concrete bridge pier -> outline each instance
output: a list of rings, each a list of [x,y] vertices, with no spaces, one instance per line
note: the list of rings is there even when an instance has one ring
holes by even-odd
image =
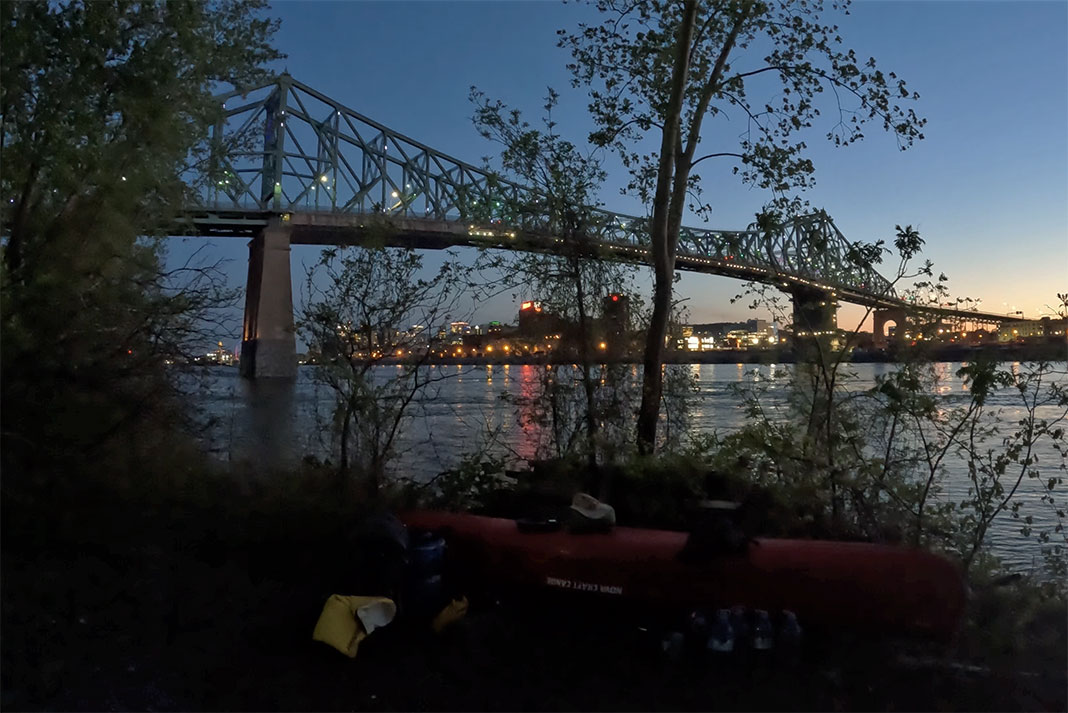
[[[295,378],[297,368],[290,262],[290,228],[276,218],[271,221],[258,236],[249,243],[249,261],[240,366],[241,375],[248,378]]]
[[[837,313],[838,301],[834,292],[805,287],[794,287],[790,289],[793,305],[793,324],[795,339],[798,345],[811,343],[817,340],[834,348],[837,344]]]
[[[890,340],[886,333],[886,324],[891,321],[895,326],[894,343],[903,343],[906,330],[906,311],[901,308],[881,308],[873,311],[873,342],[876,347],[883,348],[889,346]]]

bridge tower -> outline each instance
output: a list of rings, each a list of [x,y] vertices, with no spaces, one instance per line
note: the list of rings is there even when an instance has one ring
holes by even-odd
[[[267,225],[249,244],[249,260],[240,367],[241,375],[247,378],[296,378],[296,352],[290,262],[290,227],[284,215],[270,218]],[[280,210],[287,102],[291,79],[287,74],[278,80],[278,85],[265,102],[265,125],[262,172],[260,182],[260,206],[269,209]]]
[[[296,352],[290,262],[290,228],[280,218],[273,218],[266,228],[248,244],[250,249],[240,366],[241,375],[248,378],[296,378]]]
[[[836,293],[815,288],[795,286],[790,289],[793,305],[793,324],[795,339],[799,345],[810,343],[815,339],[835,347],[837,340],[837,309],[838,303]]]

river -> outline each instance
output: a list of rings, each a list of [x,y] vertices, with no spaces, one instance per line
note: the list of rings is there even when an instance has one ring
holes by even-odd
[[[517,463],[539,455],[538,447],[546,440],[536,427],[524,423],[517,405],[501,396],[523,397],[537,389],[544,365],[452,365],[439,367],[448,378],[438,383],[430,397],[412,405],[413,417],[399,436],[393,472],[421,480],[456,465],[463,456],[485,446]],[[208,438],[212,450],[222,459],[248,462],[267,473],[296,464],[303,455],[328,456],[332,396],[328,389],[316,383],[312,366],[303,366],[295,382],[245,381],[234,368],[217,367],[207,371],[196,401],[215,421]],[[724,434],[739,428],[746,419],[737,386],[767,387],[765,402],[772,408],[781,403],[786,389],[781,380],[791,365],[704,364],[688,367],[697,387],[691,405],[691,420],[694,430]],[[1040,550],[1034,539],[1020,535],[1020,522],[1001,516],[990,532],[990,547],[1017,570],[1028,570],[1040,564]],[[1052,509],[1040,500],[1038,482],[1026,478],[1018,494],[1023,503],[1021,515],[1032,515],[1037,527],[1050,527],[1058,518]],[[936,364],[941,377],[938,393],[946,406],[966,403],[969,397],[966,384],[955,375],[960,363]],[[1016,390],[1000,390],[987,405],[1007,431],[1024,413]],[[871,387],[877,377],[897,368],[892,364],[849,364],[851,390]],[[968,486],[966,464],[951,457],[947,462],[946,496],[960,500]],[[1037,454],[1050,476],[1063,461],[1048,443]],[[380,378],[387,378],[395,366],[377,367]],[[1068,384],[1064,368],[1058,366],[1058,379]],[[1056,410],[1049,406],[1039,416],[1053,417]],[[638,367],[631,367],[631,378],[638,379]],[[1020,369],[1021,364],[1004,364],[1005,368]],[[491,446],[489,432],[497,434]]]

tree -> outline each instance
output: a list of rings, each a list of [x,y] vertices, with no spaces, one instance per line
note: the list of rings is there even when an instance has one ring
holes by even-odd
[[[560,45],[572,51],[574,84],[590,86],[590,111],[599,128],[590,136],[597,144],[614,148],[632,174],[628,189],[651,206],[650,248],[654,270],[653,310],[645,348],[642,398],[637,437],[641,451],[654,449],[662,388],[661,364],[671,301],[676,251],[683,212],[687,207],[706,217],[711,206],[702,203],[698,164],[709,159],[733,159],[733,171],[745,182],[781,195],[811,185],[814,168],[802,135],[820,116],[818,101],[825,88],[833,90],[837,118],[826,134],[835,145],[846,145],[863,138],[862,125],[873,120],[895,135],[902,150],[921,137],[925,121],[896,102],[918,99],[895,74],[878,70],[874,59],[861,61],[852,49],[843,49],[837,26],[823,21],[824,3],[820,0],[650,0],[646,1],[595,0],[604,22],[561,33]],[[748,124],[735,145],[699,155],[705,120],[727,115],[730,109],[739,109]],[[637,146],[655,128],[659,136],[659,150],[643,154]],[[832,9],[848,12],[848,1],[832,3]]]
[[[551,88],[546,98],[541,128],[532,128],[517,110],[511,110],[500,101],[491,101],[473,87],[470,97],[476,108],[473,120],[481,135],[502,145],[501,164],[507,175],[532,189],[501,197],[509,222],[552,239],[551,250],[517,254],[505,270],[513,284],[532,291],[531,297],[541,301],[543,307],[575,327],[564,337],[575,352],[583,399],[577,424],[561,416],[572,411],[559,402],[572,392],[567,368],[545,372],[539,399],[547,399],[557,456],[570,452],[576,440],[575,425],[585,430],[581,441],[590,470],[596,471],[600,449],[603,393],[620,387],[620,379],[608,377],[619,371],[607,368],[610,353],[625,350],[626,326],[608,344],[606,335],[601,335],[596,314],[603,309],[604,300],[614,293],[618,301],[631,282],[629,267],[606,259],[599,248],[601,231],[605,228],[596,193],[605,176],[598,159],[558,135],[553,115],[559,96]]]
[[[315,378],[335,392],[334,432],[339,446],[338,484],[344,488],[352,475],[366,479],[373,493],[379,489],[403,425],[411,418],[409,407],[425,396],[428,389],[448,377],[441,370],[430,366],[432,328],[453,319],[469,269],[451,261],[444,262],[435,274],[423,278],[422,258],[412,249],[373,246],[323,250],[320,262],[308,272],[305,305],[301,310],[300,329],[319,356]],[[396,362],[395,368],[380,368],[386,360]]]
[[[185,203],[210,177],[208,128],[223,114],[213,95],[220,89],[254,83],[268,75],[263,65],[280,56],[268,43],[278,23],[260,17],[263,0],[112,2],[2,3],[0,8],[3,42],[0,82],[3,175],[0,179],[0,216],[5,237],[0,265],[3,343],[3,452],[7,464],[21,456],[35,459],[67,448],[77,455],[104,443],[129,441],[130,429],[154,414],[159,422],[174,422],[173,407],[160,395],[173,391],[173,381],[163,371],[164,362],[202,336],[204,321],[228,296],[213,265],[195,261],[175,271],[162,269],[162,245],[152,238],[165,236]]]

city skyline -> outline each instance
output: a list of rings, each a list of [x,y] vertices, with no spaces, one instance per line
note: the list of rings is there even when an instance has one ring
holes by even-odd
[[[846,43],[900,75],[922,96],[916,109],[929,120],[925,139],[908,151],[898,151],[892,138],[874,129],[859,145],[835,150],[814,129],[811,143],[818,184],[804,195],[814,207],[826,209],[849,240],[892,240],[895,224],[913,224],[926,240],[924,255],[949,276],[953,295],[981,298],[984,310],[1040,317],[1068,285],[1068,149],[1063,128],[1068,122],[1068,6],[1061,3],[961,3],[862,3],[840,22]],[[557,117],[563,134],[580,143],[590,128],[583,91],[568,88],[567,54],[555,48],[555,31],[593,16],[587,6],[521,3],[279,3],[273,11],[283,21],[277,44],[290,56],[276,67],[395,129],[473,164],[500,149],[479,137],[471,123],[467,91],[472,85],[523,110],[535,122],[547,85],[562,92]],[[759,315],[729,301],[744,285],[726,278],[685,274],[677,290],[687,302],[690,322],[733,321]],[[706,192],[715,206],[709,228],[744,229],[767,196],[743,186],[726,170],[705,171]],[[617,195],[626,175],[608,159],[609,178],[601,197],[608,209],[641,214],[645,210],[634,199]],[[213,253],[230,260],[227,270],[231,285],[243,286],[247,252],[244,241],[214,240]],[[504,295],[466,316],[483,323],[516,312],[519,302],[534,295]],[[318,250],[294,246],[293,271],[295,294]],[[839,313],[841,326],[854,326],[862,309],[844,304]],[[180,260],[200,243],[193,241],[172,247],[172,260]],[[728,121],[708,134],[707,142],[730,130]],[[430,252],[425,259],[432,267],[441,255]],[[691,215],[687,224],[703,225]]]

